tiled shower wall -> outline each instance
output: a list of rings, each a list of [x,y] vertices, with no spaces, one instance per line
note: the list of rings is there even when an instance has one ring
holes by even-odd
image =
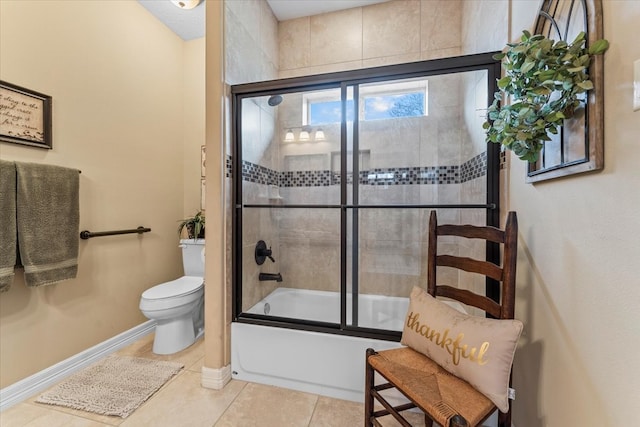
[[[283,78],[409,62],[460,55],[461,42],[462,0],[401,0],[308,17],[279,22],[280,69],[279,76]]]
[[[460,54],[461,1],[437,1],[396,1],[280,23],[280,78],[416,61]],[[429,116],[402,120],[361,122],[360,149],[365,152],[360,158],[361,168],[372,172],[374,180],[360,176],[360,203],[432,203],[436,200],[454,203],[459,201],[460,167],[459,96],[458,85],[453,78],[443,77],[437,82],[429,81]],[[361,210],[359,252],[361,292],[406,296],[411,286],[422,282],[426,271],[424,248],[426,213],[415,210]],[[284,256],[288,253],[294,262],[284,264],[286,275],[304,287],[310,284],[312,288],[336,287],[340,280],[335,280],[339,270],[339,243],[328,238],[338,239],[339,214],[320,211],[314,224],[297,223],[291,218],[285,219],[286,234],[281,234]],[[283,145],[283,158],[339,151],[339,128],[325,130],[330,147]],[[314,188],[312,194],[315,200],[333,202],[339,197],[338,190]],[[310,226],[314,236],[322,236],[323,257],[317,257],[318,251],[305,236]],[[311,195],[302,188],[288,188],[283,194],[295,199]],[[303,259],[320,261],[319,265],[308,271],[296,267]],[[447,32],[436,30],[444,20],[447,24]],[[390,173],[394,174],[393,184],[386,178]],[[298,212],[293,215],[308,218]],[[320,282],[310,279],[320,276]],[[434,185],[437,179],[443,185]]]
[[[361,166],[367,170],[359,175],[361,203],[484,203],[486,158],[481,133],[482,99],[486,100],[486,77],[474,74],[431,78],[429,82],[429,116],[419,118],[374,121],[361,123]],[[461,1],[395,1],[371,6],[278,23],[279,78],[459,55],[461,51]],[[322,127],[327,138],[325,142],[283,143],[284,131],[302,124],[302,94],[287,94],[282,104],[275,108],[267,106],[265,98],[245,101],[243,123],[249,123],[243,134],[244,203],[280,203],[339,204],[338,168],[339,130],[338,125]],[[328,209],[245,209],[243,228],[243,307],[247,309],[277,286],[337,290],[339,285],[339,211]],[[372,209],[360,211],[360,292],[407,296],[412,285],[424,285],[428,211]],[[484,223],[484,212],[464,212],[440,210],[440,222]],[[253,258],[253,247],[260,238],[272,247],[276,261],[257,267]],[[257,282],[258,271],[283,273],[284,283]],[[459,251],[459,245],[450,245],[449,251]],[[458,277],[447,277],[448,282],[457,283]],[[447,32],[438,24],[446,21]]]
[[[228,89],[229,85],[273,79],[277,78],[279,61],[278,22],[265,0],[234,0],[225,2],[225,81]],[[256,163],[272,166],[268,159],[273,156],[271,152],[275,120],[274,111],[256,103],[246,106],[246,110],[253,120],[247,121],[255,126],[247,128],[247,140],[251,144],[251,152],[256,155],[247,159]],[[277,227],[267,210],[256,212],[245,221],[244,228],[246,239],[243,243],[244,258],[241,261],[249,281],[257,283],[258,268],[253,258],[253,250],[257,237],[269,242],[276,241]],[[231,299],[232,273],[231,261],[232,239],[232,183],[230,171],[230,157],[227,158],[228,172],[225,181],[226,206],[227,278],[228,293]],[[263,287],[253,286],[246,290],[244,297],[251,301],[259,300],[270,291]],[[226,128],[226,153],[231,154],[230,117],[230,102],[228,102],[226,115],[229,119]],[[250,184],[247,193],[260,193],[259,185]],[[230,99],[229,92],[226,99]]]

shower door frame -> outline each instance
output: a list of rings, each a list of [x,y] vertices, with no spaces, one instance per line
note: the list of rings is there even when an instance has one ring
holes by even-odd
[[[236,322],[395,341],[400,341],[401,332],[359,327],[347,324],[347,264],[348,210],[352,208],[353,222],[353,237],[352,317],[357,325],[358,305],[357,272],[358,268],[357,219],[359,209],[375,208],[416,209],[486,209],[486,225],[499,227],[500,215],[500,189],[499,182],[500,160],[500,145],[487,142],[486,204],[393,204],[360,205],[357,200],[357,187],[356,178],[359,173],[358,155],[353,156],[354,189],[351,204],[347,203],[347,144],[346,95],[347,87],[354,87],[354,105],[358,105],[357,94],[359,85],[384,81],[486,70],[488,87],[487,106],[492,103],[501,71],[501,62],[492,58],[497,52],[484,53],[348,71],[235,85],[231,86],[232,142],[232,321]],[[243,205],[242,198],[242,99],[326,89],[339,89],[341,93],[342,115],[341,132],[340,204],[249,204]],[[287,209],[340,209],[340,323],[332,323],[255,314],[242,312],[242,216],[244,208]],[[486,294],[498,302],[500,295],[500,289],[497,282],[487,279]],[[487,243],[486,259],[499,262],[499,247],[495,244]],[[358,119],[357,114],[353,122],[353,153],[358,153]]]

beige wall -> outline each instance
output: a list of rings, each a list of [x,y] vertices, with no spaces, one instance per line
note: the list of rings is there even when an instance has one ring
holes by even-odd
[[[79,271],[76,279],[45,287],[32,289],[26,287],[20,270],[11,289],[0,296],[0,387],[4,387],[118,334],[146,320],[138,308],[140,294],[148,287],[181,275],[180,253],[177,247],[176,221],[199,206],[199,148],[203,143],[203,106],[194,106],[204,87],[200,41],[185,43],[136,2],[92,1],[1,1],[0,6],[0,79],[53,96],[53,151],[0,142],[1,159],[53,164],[81,169],[80,188],[80,228],[96,231],[147,226],[153,230],[148,234],[96,238],[80,242]],[[186,163],[194,164],[194,192],[183,161],[183,152]],[[193,153],[187,154],[189,144],[193,144]]]
[[[640,282],[637,267],[640,256],[640,171],[640,112],[632,112],[632,62],[640,58],[640,46],[634,42],[640,10],[640,2],[604,0],[604,35],[612,45],[605,55],[605,169],[600,172],[531,185],[524,182],[525,164],[512,155],[509,194],[510,208],[518,212],[520,229],[517,316],[525,322],[525,329],[515,363],[515,381],[519,397],[515,404],[516,426],[563,426],[568,425],[615,426],[638,423],[637,407],[640,400],[640,375],[637,368],[640,351],[640,316],[637,305],[640,300]],[[510,40],[516,40],[524,29],[531,26],[537,5],[537,1],[513,1]]]
[[[183,111],[182,116],[183,130],[182,128],[184,193],[183,197],[184,217],[192,216],[201,209],[201,202],[200,181],[202,172],[200,167],[201,155],[200,147],[205,144],[205,37],[183,42]]]

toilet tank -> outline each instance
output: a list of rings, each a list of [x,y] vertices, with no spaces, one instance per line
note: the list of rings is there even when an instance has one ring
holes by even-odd
[[[183,261],[184,275],[191,276],[204,277],[204,268],[205,246],[205,239],[180,239],[180,246],[182,249],[182,257]]]

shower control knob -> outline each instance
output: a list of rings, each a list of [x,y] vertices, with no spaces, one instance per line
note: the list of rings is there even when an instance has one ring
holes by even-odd
[[[271,247],[267,248],[266,243],[261,239],[256,245],[254,253],[254,257],[257,264],[261,265],[265,262],[266,258],[268,258],[275,263],[275,259],[273,258],[272,253]]]

